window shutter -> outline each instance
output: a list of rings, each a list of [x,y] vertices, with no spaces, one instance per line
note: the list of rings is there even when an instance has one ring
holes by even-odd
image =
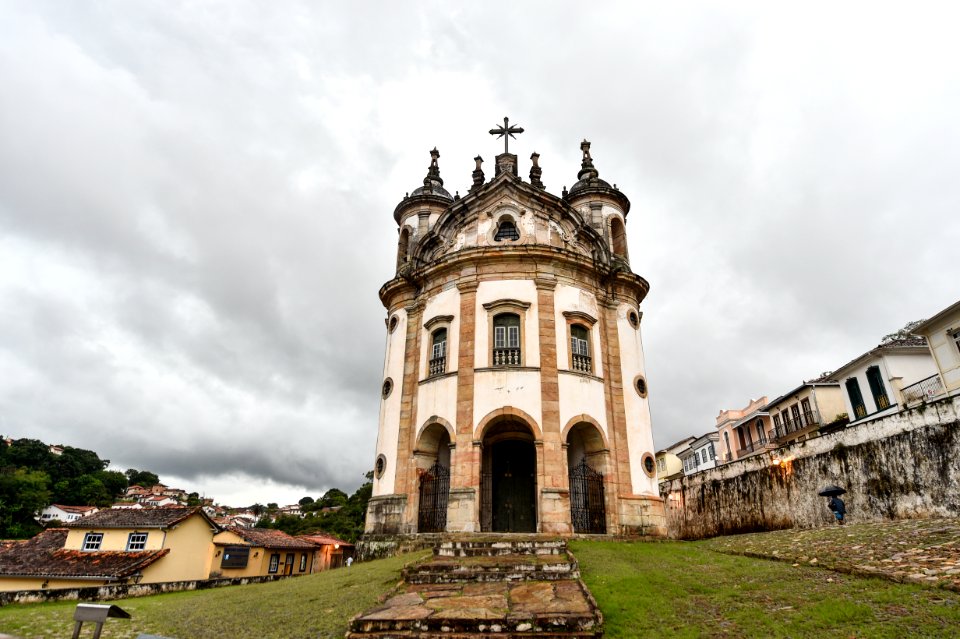
[[[508,346],[510,348],[519,348],[519,326],[508,326],[508,337],[509,341]]]
[[[501,326],[496,326],[494,330],[495,336],[495,348],[505,348],[505,327]]]

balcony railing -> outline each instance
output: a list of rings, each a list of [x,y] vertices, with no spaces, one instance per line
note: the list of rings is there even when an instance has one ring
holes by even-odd
[[[942,394],[944,389],[939,375],[934,375],[904,388],[901,392],[904,404],[927,401]]]
[[[521,353],[520,348],[495,348],[493,352],[493,366],[521,366]]]
[[[446,360],[445,356],[441,357],[437,357],[430,360],[429,365],[429,375],[431,376],[442,375],[446,370],[445,362]]]
[[[576,371],[586,373],[592,373],[592,365],[591,356],[575,354],[572,357],[573,370]]]
[[[821,426],[822,422],[818,411],[808,411],[798,415],[791,419],[789,418],[785,420],[781,424],[776,426],[776,431],[777,439],[781,439],[786,437],[792,433],[804,430],[813,427]]]

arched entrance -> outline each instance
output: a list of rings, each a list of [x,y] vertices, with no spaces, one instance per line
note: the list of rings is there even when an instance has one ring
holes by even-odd
[[[536,450],[532,431],[523,423],[514,419],[504,419],[488,428],[483,438],[481,489],[481,530],[497,532],[537,532],[537,485]]]
[[[605,490],[603,474],[606,464],[606,447],[601,433],[594,424],[581,421],[570,428],[566,437],[572,527],[575,533],[606,534]]]
[[[417,448],[414,452],[419,477],[418,532],[445,532],[446,523],[450,481],[450,437],[448,431],[442,425],[434,423],[427,426],[420,435]]]

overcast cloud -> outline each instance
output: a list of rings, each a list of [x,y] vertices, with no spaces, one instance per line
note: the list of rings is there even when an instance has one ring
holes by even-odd
[[[506,115],[527,130],[514,144],[525,175],[529,153],[539,151],[547,189],[556,194],[577,179],[580,140],[588,137],[599,173],[633,200],[627,226],[632,267],[651,282],[643,323],[656,446],[712,430],[717,413],[765,394],[771,398],[867,350],[908,321],[930,316],[959,298],[957,248],[960,243],[960,45],[955,4],[807,3],[786,8],[763,3],[732,9],[690,4],[477,3],[211,2],[6,2],[0,11],[0,434],[94,449],[118,466],[153,470],[170,483],[237,505],[260,501],[289,502],[336,486],[352,492],[373,463],[385,332],[377,290],[394,272],[396,229],[391,212],[404,193],[420,185],[435,145],[447,189],[466,193],[477,153],[491,161],[501,147],[485,132]]]

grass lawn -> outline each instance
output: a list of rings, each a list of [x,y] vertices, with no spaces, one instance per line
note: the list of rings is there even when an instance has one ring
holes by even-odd
[[[430,553],[424,552],[371,562],[357,563],[350,567],[271,583],[167,594],[113,602],[131,614],[131,620],[109,620],[104,626],[102,639],[129,639],[142,632],[181,639],[236,638],[342,638],[350,618],[375,604],[378,597],[397,584],[402,565]],[[70,637],[74,624],[72,617],[77,602],[55,603],[0,607],[0,632],[28,639]],[[84,624],[83,638],[92,636],[93,624]]]
[[[889,638],[920,637],[960,637],[960,595],[952,591],[855,577],[819,568],[718,553],[710,550],[707,542],[613,542],[573,541],[570,546],[580,562],[583,577],[603,610],[607,639],[691,637]],[[315,575],[266,584],[169,594],[116,602],[132,614],[133,620],[110,620],[105,626],[103,638],[132,638],[141,632],[183,639],[232,638],[311,638],[342,637],[351,616],[368,608],[398,581],[400,567],[427,552],[360,564]],[[0,631],[25,638],[70,636],[75,602],[0,607]]]
[[[875,579],[855,577],[818,568],[710,552],[703,542],[630,543],[573,541],[570,546],[580,562],[583,577],[604,614],[606,639],[690,637],[890,638],[919,637],[960,637],[960,595],[954,592]]]

